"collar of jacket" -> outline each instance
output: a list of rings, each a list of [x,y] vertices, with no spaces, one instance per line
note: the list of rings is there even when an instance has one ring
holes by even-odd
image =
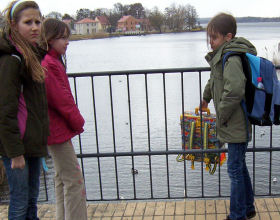
[[[223,55],[224,48],[231,42],[226,42],[217,49],[213,51],[208,53],[205,57],[206,61],[211,65],[209,66],[215,65],[220,61]]]
[[[7,36],[3,33],[1,37],[0,38],[0,51],[1,55],[4,54],[11,54],[22,55],[19,52],[9,39],[9,37],[5,37]]]
[[[61,57],[60,56],[59,52],[58,54],[56,50],[52,49],[51,48],[48,52],[49,55],[53,57],[57,58]]]

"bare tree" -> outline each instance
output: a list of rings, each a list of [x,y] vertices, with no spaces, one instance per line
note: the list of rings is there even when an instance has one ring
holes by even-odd
[[[185,30],[186,27],[190,30],[195,27],[197,19],[197,15],[196,10],[193,6],[189,5],[190,4],[184,6],[182,5],[178,5],[178,6],[173,3],[171,6],[166,8],[165,11],[165,18],[166,24],[169,28],[170,30],[177,31],[181,31]]]
[[[52,11],[54,12],[51,12],[44,17],[49,18],[53,18],[57,19],[62,20],[62,14],[58,12]]]
[[[194,28],[195,28],[197,21],[198,16],[195,8],[192,6],[188,4],[186,7],[186,28],[187,26],[188,30],[190,30]]]
[[[118,3],[114,4],[114,5],[113,9],[109,10],[109,13],[107,14],[109,22],[110,22],[111,26],[111,31],[112,31],[116,30],[118,21],[124,14],[125,16],[126,11],[126,7],[124,7],[121,3]]]
[[[145,10],[141,3],[137,3],[129,5],[129,12],[128,10],[129,15],[133,15],[132,16],[138,19],[142,19],[146,17],[145,12]]]
[[[161,33],[162,31],[162,26],[164,23],[164,17],[163,13],[159,11],[158,7],[155,7],[149,14],[148,18],[149,18],[150,23],[153,27],[154,28],[157,30]]]
[[[175,24],[176,7],[176,6],[177,5],[173,4],[169,7],[165,8],[165,23],[169,28],[170,30],[174,30]]]
[[[73,21],[73,18],[68,14],[64,14],[62,17],[62,19],[72,19]]]
[[[85,18],[91,18],[92,12],[88,9],[79,9],[76,13],[76,18],[77,20],[81,20]]]

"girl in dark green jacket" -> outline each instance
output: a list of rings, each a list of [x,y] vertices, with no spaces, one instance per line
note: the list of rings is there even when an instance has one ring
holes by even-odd
[[[4,162],[10,190],[10,201],[8,218],[15,220],[37,219],[37,199],[39,194],[40,158],[47,155],[48,116],[46,96],[44,82],[44,71],[40,64],[42,56],[37,46],[41,30],[41,14],[38,5],[33,1],[20,0],[11,2],[5,11],[6,19],[6,25],[3,32],[3,36],[0,39],[0,154]]]
[[[219,140],[224,143],[228,143],[228,172],[231,182],[230,209],[230,214],[225,220],[243,220],[251,218],[256,215],[254,204],[254,196],[250,178],[246,164],[245,155],[251,134],[251,127],[250,123],[246,121],[245,114],[242,109],[241,105],[241,101],[245,99],[245,90],[246,78],[243,71],[241,60],[239,56],[231,56],[225,64],[223,72],[222,66],[222,62],[224,54],[229,51],[242,52],[246,52],[256,54],[256,49],[247,39],[235,37],[236,33],[236,21],[234,17],[228,14],[221,13],[211,19],[207,27],[207,37],[213,51],[207,54],[206,59],[211,67],[211,71],[210,78],[204,90],[203,96],[202,107],[206,108],[209,102],[213,99],[215,109],[217,116],[217,135]]]

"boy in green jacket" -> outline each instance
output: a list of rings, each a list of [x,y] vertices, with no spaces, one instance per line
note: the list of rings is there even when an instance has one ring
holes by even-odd
[[[209,102],[213,99],[217,117],[217,136],[220,141],[224,143],[228,143],[228,172],[231,182],[230,209],[230,215],[227,216],[226,220],[240,220],[252,218],[256,215],[254,204],[254,195],[250,178],[246,164],[245,157],[246,150],[251,137],[251,124],[246,120],[244,111],[241,106],[241,101],[245,99],[245,89],[246,79],[243,70],[241,59],[239,56],[230,56],[224,66],[224,72],[222,68],[223,57],[227,51],[241,52],[255,54],[257,53],[255,47],[246,39],[239,37],[235,37],[237,28],[235,18],[229,14],[221,13],[212,18],[207,27],[207,40],[210,44],[213,51],[208,53],[205,57],[211,68],[210,78],[206,85],[203,93],[202,108],[206,108]]]

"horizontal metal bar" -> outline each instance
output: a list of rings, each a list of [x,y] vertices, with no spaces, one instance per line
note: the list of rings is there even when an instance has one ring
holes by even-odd
[[[160,69],[151,69],[139,70],[135,70],[115,71],[107,71],[93,72],[89,72],[71,73],[67,73],[68,77],[85,77],[100,76],[119,75],[130,75],[145,74],[149,73],[149,74],[168,73],[172,73],[191,72],[206,72],[211,71],[210,67],[196,67],[192,68],[180,68]],[[278,65],[277,64],[276,69],[280,69],[280,65]]]
[[[200,72],[209,71],[211,70],[210,67],[197,67],[193,68],[182,68],[162,69],[153,69],[139,70],[135,70],[115,71],[109,71],[95,72],[91,72],[71,73],[67,73],[68,77],[81,77],[100,76],[119,75],[130,75],[145,74],[149,74],[168,73],[172,73],[191,72]]]
[[[140,156],[159,155],[165,155],[184,154],[189,154],[208,153],[217,153],[228,152],[228,149],[224,148],[220,148],[222,149],[205,149],[183,150],[178,150],[158,151],[146,151],[126,152],[121,152],[103,153],[99,153],[81,154],[77,154],[77,157],[82,158],[102,157],[109,157],[136,156]],[[280,147],[275,147],[271,148],[265,147],[259,147],[257,148],[249,148],[248,147],[247,152],[267,152],[280,151]]]

